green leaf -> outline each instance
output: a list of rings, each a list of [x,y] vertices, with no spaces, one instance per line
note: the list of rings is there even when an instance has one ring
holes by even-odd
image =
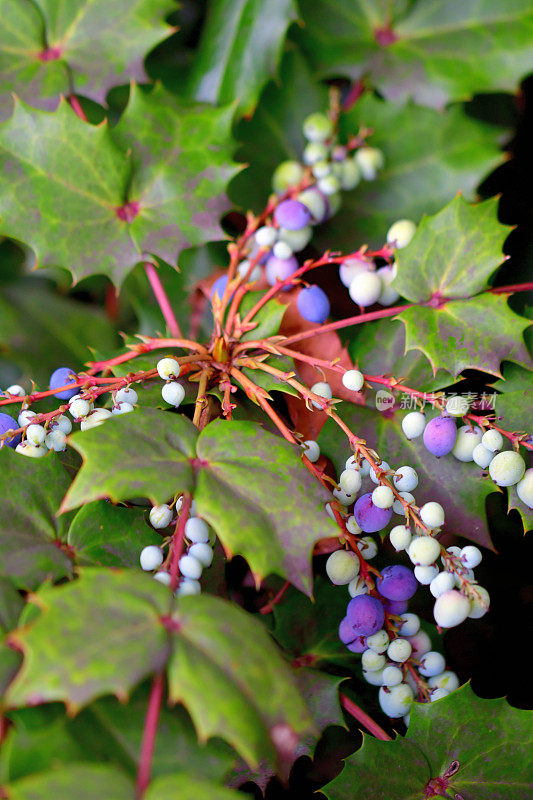
[[[519,498],[516,490],[516,486],[508,487],[508,510],[516,509],[520,515],[525,533],[529,531],[533,530],[533,509],[525,505]]]
[[[131,100],[117,128],[111,131],[106,123],[96,127],[83,122],[64,101],[54,113],[35,111],[18,100],[11,118],[0,127],[0,166],[8,179],[0,191],[1,233],[27,243],[33,250],[39,266],[62,266],[69,269],[75,280],[97,273],[106,274],[118,285],[146,252],[163,258],[175,266],[178,250],[223,236],[217,220],[226,206],[221,190],[235,171],[229,160],[231,115],[227,110],[207,109],[167,100],[161,88],[147,95],[132,87]],[[124,218],[124,203],[130,203],[131,223]],[[14,182],[18,189],[13,196]]]
[[[243,554],[257,579],[273,572],[284,576],[303,592],[310,594],[312,585],[311,558],[314,543],[332,531],[332,524],[323,507],[330,496],[303,465],[297,448],[263,430],[254,423],[215,421],[206,427],[198,439],[197,456],[208,464],[199,471],[195,495],[198,511],[214,528],[227,552]]]
[[[276,747],[283,733],[285,740],[296,737],[295,746],[301,736],[310,732],[312,725],[308,712],[289,670],[261,622],[233,604],[207,595],[182,598],[172,618],[179,627],[179,638],[168,671],[170,700],[184,702],[189,710],[201,741],[213,735],[221,735],[233,745],[248,763],[257,764],[262,758],[272,762],[276,756]]]
[[[505,365],[503,369],[503,379],[493,384],[494,388],[500,392],[495,399],[495,409],[498,416],[502,418],[501,426],[507,430],[532,433],[531,407],[533,392],[533,372],[526,370],[515,364],[510,363]]]
[[[420,104],[443,107],[451,100],[461,100],[480,92],[509,91],[514,93],[520,78],[530,70],[530,46],[533,33],[533,13],[529,0],[509,0],[504,4],[491,0],[466,5],[455,0],[419,0],[415,2],[369,3],[364,0],[355,0],[348,5],[330,0],[300,0],[300,9],[305,25],[296,37],[321,75],[347,75],[356,79],[369,75],[371,81],[387,99],[396,100],[411,96]]]
[[[3,698],[5,691],[13,679],[21,664],[22,660],[21,654],[11,648],[3,642],[0,642],[0,698]]]
[[[70,510],[85,503],[107,497],[115,502],[139,496],[147,496],[155,505],[165,502],[177,492],[190,491],[193,485],[193,473],[191,462],[195,455],[194,450],[197,431],[189,420],[183,415],[140,407],[131,414],[121,415],[106,421],[105,428],[95,428],[69,436],[69,442],[83,457],[84,463],[61,506],[62,511]]]
[[[0,450],[0,494],[3,499],[3,511],[0,523],[0,574],[9,577],[17,586],[27,589],[34,589],[47,578],[56,579],[69,575],[72,570],[72,562],[59,545],[65,541],[70,519],[54,517],[57,507],[69,484],[69,475],[53,453],[37,460],[22,456],[5,447]]]
[[[458,195],[443,209],[433,216],[424,216],[410,244],[397,254],[398,274],[393,283],[394,288],[405,298],[413,302],[426,302],[433,298],[468,298],[486,288],[490,276],[503,260],[502,247],[510,228],[499,223],[497,217],[498,198],[493,198],[474,206],[467,203]]]
[[[162,537],[147,524],[147,508],[128,508],[111,504],[103,500],[85,504],[76,515],[73,520],[68,533],[68,544],[74,549],[76,561],[83,565],[95,566],[132,567],[138,566],[140,553],[144,546],[161,545]]]
[[[145,800],[183,800],[243,800],[243,794],[216,784],[210,781],[194,778],[184,772],[159,778],[151,783],[145,796]]]
[[[322,790],[330,800],[351,800],[355,797],[371,797],[375,800],[420,800],[430,780],[442,779],[439,796],[481,800],[524,800],[529,799],[533,772],[528,753],[533,732],[531,712],[510,707],[504,699],[484,700],[475,696],[468,684],[435,703],[413,704],[407,735],[388,743],[365,736],[363,747],[346,761],[343,772]],[[445,778],[455,768],[455,773]]]
[[[419,477],[419,484],[414,493],[418,505],[431,501],[438,501],[445,508],[446,522],[444,530],[448,530],[485,547],[493,548],[487,526],[485,504],[486,498],[495,488],[491,480],[481,477],[482,470],[471,463],[461,463],[451,455],[437,459],[425,449],[420,439],[407,440],[400,427],[404,412],[397,407],[383,414],[372,408],[356,406],[340,410],[340,415],[346,424],[385,460],[394,468],[409,464],[416,470]],[[320,450],[331,459],[340,473],[349,454],[345,434],[329,419],[319,437]],[[391,526],[400,523],[403,518],[398,516],[391,521]]]
[[[43,387],[47,389],[50,375],[58,366],[67,365],[75,369],[81,368],[90,356],[89,347],[107,352],[117,345],[117,334],[103,311],[94,306],[67,298],[50,291],[49,286],[41,280],[28,276],[22,281],[6,287],[0,297],[0,344],[4,357],[14,361],[30,377]]]
[[[257,327],[243,334],[241,338],[242,341],[254,341],[272,336],[278,333],[287,307],[274,298],[262,307],[255,315],[253,321],[257,323]],[[238,310],[242,319],[254,306],[264,293],[259,291],[246,294]]]
[[[132,781],[115,768],[105,765],[93,765],[72,763],[59,769],[52,771],[26,777],[16,781],[8,786],[10,800],[49,800],[53,797],[63,798],[74,797],[78,800],[109,800],[131,800],[134,789]]]
[[[8,101],[11,92],[15,92],[32,104],[50,107],[61,94],[79,93],[103,104],[109,89],[132,79],[141,82],[148,80],[143,65],[146,54],[169,33],[169,28],[164,22],[164,16],[172,10],[172,4],[166,0],[73,0],[58,5],[57,0],[0,0],[0,12],[3,24],[0,33],[0,106]],[[50,57],[46,60],[39,57],[47,49]]]
[[[168,589],[140,571],[113,571],[95,568],[82,570],[79,580],[58,587],[44,586],[37,596],[41,613],[26,627],[12,635],[24,651],[24,665],[7,692],[6,704],[12,707],[63,700],[71,713],[103,694],[114,693],[123,698],[127,696],[128,690],[148,674],[164,667],[169,655],[169,641],[159,618],[168,611],[169,599]]]
[[[503,360],[511,360],[528,367],[532,363],[524,343],[524,331],[531,325],[531,321],[517,315],[509,307],[506,296],[485,293],[465,300],[450,300],[435,308],[427,306],[414,306],[402,312],[396,317],[405,324],[406,352],[417,348],[427,356],[435,374],[439,368],[446,370],[456,377],[465,369],[476,369],[500,377],[500,365]]]
[[[188,83],[188,93],[197,100],[217,104],[228,104],[237,100],[241,114],[252,114],[262,87],[276,73],[287,29],[292,21],[296,19],[297,12],[294,0],[272,0],[267,4],[260,0],[212,0],[198,49],[195,53],[191,74]]]
[[[267,392],[278,391],[297,397],[298,393],[295,389],[275,376],[257,369],[245,368],[241,368],[243,373],[258,386],[266,390]],[[294,374],[294,364],[289,358],[269,357],[264,363],[269,366],[285,372]]]
[[[0,577],[0,634],[6,633],[15,627],[16,623],[24,605],[24,600],[11,581],[6,578]]]
[[[458,104],[440,112],[410,102],[403,105],[386,102],[366,93],[341,120],[344,138],[356,133],[360,127],[371,127],[374,132],[369,140],[370,144],[381,149],[384,154],[385,163],[376,180],[369,182],[362,181],[353,191],[343,193],[341,210],[316,232],[321,247],[332,246],[350,251],[364,243],[379,247],[383,244],[389,225],[401,218],[408,218],[418,223],[423,215],[436,213],[459,192],[469,199],[474,199],[477,185],[501,160],[499,140],[501,129],[469,118]],[[446,243],[449,251],[455,246],[455,233]],[[490,214],[494,201],[489,201],[486,213]],[[496,222],[492,226],[495,232],[502,230]],[[503,260],[500,247],[498,264]]]

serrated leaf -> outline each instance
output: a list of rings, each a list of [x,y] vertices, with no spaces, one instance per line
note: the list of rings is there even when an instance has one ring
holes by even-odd
[[[468,200],[476,198],[476,187],[501,159],[499,140],[502,129],[468,117],[461,106],[456,105],[439,112],[410,103],[400,104],[384,102],[369,93],[362,96],[351,110],[341,117],[342,134],[345,138],[358,132],[360,127],[370,127],[373,131],[368,144],[381,148],[386,162],[374,182],[361,181],[353,191],[343,193],[341,210],[326,224],[318,229],[316,235],[321,248],[334,246],[348,252],[366,243],[376,247],[382,246],[389,226],[400,218],[408,218],[418,223],[424,214],[435,214],[460,191]],[[455,236],[445,242],[450,251],[455,245]]]
[[[179,627],[179,642],[175,649],[168,670],[170,700],[185,702],[202,741],[213,735],[220,735],[230,742],[250,764],[256,764],[263,758],[271,762],[275,761],[277,733],[283,731],[287,737],[295,736],[297,740],[312,729],[310,717],[290,672],[262,624],[233,604],[204,594],[191,598],[183,598],[173,616]]]
[[[502,418],[501,425],[505,430],[531,432],[531,412],[533,392],[533,372],[526,370],[515,364],[505,364],[503,371],[503,379],[492,385],[501,393],[495,397],[495,409],[498,416]]]
[[[78,580],[58,587],[46,586],[39,591],[38,600],[41,612],[29,625],[13,634],[24,653],[23,666],[7,692],[6,702],[10,708],[53,701],[64,701],[70,711],[78,710],[100,695],[114,693],[122,697],[146,675],[163,668],[169,656],[169,641],[159,617],[168,611],[169,598],[168,589],[139,571],[114,571],[87,567]]]
[[[235,170],[229,161],[231,117],[227,110],[209,109],[168,101],[160,87],[147,96],[132,87],[131,100],[118,127],[111,132],[106,123],[96,127],[83,122],[64,101],[54,113],[36,111],[18,100],[11,118],[0,126],[0,166],[8,179],[0,192],[0,232],[27,243],[33,250],[39,266],[55,265],[68,268],[76,280],[97,273],[106,274],[118,285],[146,252],[163,258],[175,266],[178,250],[223,236],[218,225],[219,216],[226,207],[222,189]],[[126,221],[123,210],[127,202],[131,211],[131,222]]]
[[[227,551],[244,555],[257,579],[273,572],[284,576],[303,592],[312,594],[311,554],[315,542],[327,535],[332,526],[323,506],[330,496],[311,475],[302,463],[296,448],[252,423],[215,421],[206,427],[198,439],[197,456],[208,464],[198,472],[195,495],[198,511],[214,528]]]
[[[48,800],[52,797],[63,798],[74,797],[78,800],[102,800],[103,796],[107,800],[130,800],[134,789],[133,782],[114,767],[103,765],[92,765],[71,763],[59,769],[23,778],[14,782],[8,786],[10,800]]]
[[[275,75],[280,57],[287,28],[297,15],[295,0],[272,0],[267,4],[259,0],[212,0],[188,81],[188,93],[198,100],[211,103],[227,104],[237,100],[241,113],[250,115],[256,104],[260,91],[269,78]]]
[[[465,300],[450,300],[435,308],[427,306],[413,306],[395,317],[405,323],[406,351],[419,349],[427,356],[435,374],[439,368],[446,370],[456,377],[465,369],[475,369],[501,377],[500,367],[502,360],[511,360],[528,367],[532,362],[524,343],[524,331],[531,325],[531,321],[517,315],[510,308],[505,295],[485,293]]]
[[[490,276],[503,260],[502,248],[509,231],[509,227],[499,224],[497,217],[498,198],[493,198],[474,206],[467,203],[458,195],[443,209],[433,216],[424,216],[410,244],[397,255],[398,273],[392,284],[401,295],[411,302],[425,302],[434,297],[459,299],[471,297],[486,288]]]
[[[148,52],[170,32],[163,17],[172,10],[172,4],[167,0],[73,0],[58,5],[57,0],[0,0],[0,14],[3,22],[0,34],[0,107],[8,102],[11,92],[15,92],[32,104],[50,107],[62,94],[79,93],[103,104],[110,87],[134,80],[144,83],[147,79],[143,63]]]
[[[376,800],[420,800],[430,780],[440,778],[442,797],[461,797],[467,800],[528,800],[533,778],[531,763],[527,756],[533,734],[532,712],[510,707],[504,699],[484,700],[475,696],[468,684],[435,703],[413,703],[407,735],[388,743],[365,736],[363,747],[346,761],[342,773],[322,790],[330,800],[351,800],[355,796],[370,796]],[[458,770],[446,779],[446,773],[455,766]]]
[[[193,472],[190,460],[194,458],[197,432],[191,422],[182,415],[141,407],[132,413],[108,419],[105,424],[105,430],[95,428],[69,436],[69,443],[84,457],[84,464],[61,505],[62,511],[73,509],[82,504],[108,496],[115,502],[134,497],[147,496],[155,505],[165,502],[177,492],[190,491],[193,485]]]
[[[145,546],[161,544],[161,536],[153,530],[147,521],[147,508],[128,508],[100,500],[85,505],[76,513],[68,532],[68,543],[74,550],[77,563],[92,566],[133,567],[138,565],[140,552]]]
[[[490,480],[481,478],[482,470],[471,463],[459,462],[452,454],[438,459],[427,451],[420,439],[407,440],[401,428],[401,420],[405,413],[397,407],[383,414],[371,408],[353,407],[340,410],[340,415],[349,427],[394,468],[410,464],[419,475],[419,484],[414,493],[418,505],[431,501],[438,501],[445,510],[446,522],[444,530],[468,539],[483,546],[493,548],[487,527],[485,507],[486,496],[496,489]],[[330,457],[340,473],[349,454],[345,434],[329,419],[321,433],[319,440],[321,452]],[[395,516],[390,525],[400,524],[403,517]]]
[[[0,521],[0,574],[9,577],[17,586],[27,589],[34,589],[47,578],[56,579],[72,574],[72,562],[59,545],[65,541],[70,518],[56,518],[55,513],[61,498],[69,484],[69,475],[53,453],[37,460],[21,456],[5,446],[0,451],[0,494],[3,499],[3,512]]]
[[[525,533],[529,531],[533,530],[533,510],[520,500],[517,493],[516,486],[508,487],[508,510],[516,509],[520,515]]]
[[[332,0],[301,0],[300,9],[305,25],[297,37],[309,58],[321,74],[349,76],[356,79],[369,75],[371,81],[386,98],[397,101],[411,95],[418,103],[443,108],[450,100],[461,100],[480,92],[509,91],[514,93],[520,78],[530,70],[533,14],[529,0],[509,0],[503,5],[495,0],[466,4],[451,0],[418,0],[414,2],[372,3],[356,0],[347,7]],[[461,69],[457,60],[457,53],[461,53]]]
[[[242,800],[242,794],[210,781],[194,778],[184,773],[173,774],[157,779],[151,783],[145,796],[145,800],[176,800],[177,796],[181,800]]]

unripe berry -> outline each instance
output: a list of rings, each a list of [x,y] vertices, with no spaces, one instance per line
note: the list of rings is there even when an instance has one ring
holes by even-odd
[[[176,381],[171,381],[163,386],[161,390],[162,397],[165,402],[175,407],[179,406],[185,397],[185,390],[183,386]]]
[[[132,387],[128,386],[120,389],[115,393],[114,398],[114,403],[117,404],[121,402],[127,402],[133,406],[138,402],[138,396],[136,391]]]
[[[442,688],[438,688],[440,689],[435,689],[431,691],[430,698],[430,702],[434,702],[438,700],[442,699],[450,694],[450,692]]]
[[[430,593],[436,598],[442,594],[454,588],[455,584],[455,578],[454,574],[447,572],[441,572],[433,578],[430,584]]]
[[[460,395],[456,395],[449,398],[446,402],[445,410],[447,414],[456,417],[462,417],[467,414],[470,407],[468,400],[464,397]]]
[[[153,576],[155,580],[162,584],[166,586],[170,586],[171,580],[171,576],[168,572],[164,571],[165,570],[156,572]]]
[[[190,546],[187,554],[197,559],[203,567],[209,567],[213,560],[213,550],[208,543],[195,543]]]
[[[533,509],[533,467],[525,471],[523,478],[522,478],[517,485],[517,494],[521,501],[528,507]]]
[[[353,280],[359,273],[364,272],[373,271],[373,264],[366,260],[359,258],[353,257],[340,264],[339,269],[339,277],[344,286],[348,288]]]
[[[303,160],[305,164],[311,166],[316,163],[327,159],[329,154],[329,149],[323,142],[310,142],[305,148],[303,152]]]
[[[433,529],[441,527],[444,523],[444,510],[439,503],[433,501],[425,504],[420,508],[420,517],[422,521],[428,528]]]
[[[166,357],[159,360],[156,366],[158,374],[163,380],[167,380],[179,377],[181,368],[177,360],[171,357]]]
[[[316,188],[312,187],[299,194],[296,198],[308,207],[312,216],[312,222],[316,224],[324,221],[328,214],[328,202],[326,199]]]
[[[433,677],[442,673],[445,669],[445,660],[442,654],[436,651],[429,651],[424,654],[420,660],[419,673],[425,677]]]
[[[402,670],[398,667],[390,665],[392,666],[388,666],[383,670],[382,681],[383,686],[391,687],[399,685],[403,679],[403,675]]]
[[[356,554],[350,551],[343,550],[339,550],[332,553],[328,558],[326,564],[326,571],[332,583],[336,585],[347,585],[358,575],[360,567],[359,560]]]
[[[418,486],[418,476],[415,470],[409,466],[402,466],[396,470],[393,479],[394,486],[399,491],[408,491],[410,492]]]
[[[462,548],[460,552],[459,556],[464,565],[469,569],[473,569],[481,563],[482,559],[482,554],[480,550],[476,547],[472,545],[469,545]]]
[[[324,142],[331,137],[333,130],[333,125],[330,119],[324,114],[319,112],[315,112],[305,118],[303,125],[303,131],[305,138],[312,142]]]
[[[387,233],[387,240],[388,244],[399,249],[406,247],[411,241],[416,231],[416,224],[412,221],[405,218],[394,223],[389,229]]]
[[[488,591],[483,587],[477,584],[473,587],[476,593],[471,601],[471,609],[468,615],[469,618],[478,619],[484,616],[488,612],[490,605],[490,596]]]
[[[373,467],[370,466],[369,475],[373,483],[378,484],[380,479],[377,474]],[[377,465],[379,468],[378,472],[381,475],[383,471],[387,471],[390,469],[390,465],[386,461],[382,461]]]
[[[204,520],[198,517],[190,517],[185,524],[185,537],[190,541],[194,543],[207,543],[209,540],[209,529]]]
[[[428,566],[434,563],[440,554],[440,544],[436,539],[430,536],[419,536],[412,540],[408,550],[409,557],[412,563],[418,566]]]
[[[184,578],[180,583],[175,593],[176,597],[192,595],[197,595],[201,593],[201,587],[199,581],[195,579],[188,579]]]
[[[387,265],[378,269],[376,273],[382,282],[382,290],[377,302],[381,305],[386,306],[391,306],[398,300],[400,296],[398,292],[390,285],[396,276],[396,270],[393,266]]]
[[[401,638],[395,638],[390,644],[387,650],[387,654],[390,660],[401,663],[408,660],[412,651],[412,645],[407,639]]]
[[[362,669],[362,675],[364,680],[371,685],[378,686],[382,686],[382,680],[383,670],[366,670]]]
[[[455,691],[459,686],[459,679],[455,672],[449,671],[445,671],[432,677],[428,680],[428,686],[431,688],[440,689],[444,689],[450,692]]]
[[[482,430],[478,427],[472,428],[467,425],[458,429],[456,442],[452,450],[452,454],[459,460],[463,462],[469,462],[473,460],[473,453],[475,448],[481,443],[482,437]]]
[[[112,415],[121,415],[126,413],[130,413],[134,411],[134,406],[128,402],[123,401],[113,406],[112,411]]]
[[[389,486],[382,485],[373,490],[372,495],[372,503],[379,508],[389,508],[392,506],[394,499],[394,495],[392,490]]]
[[[306,440],[303,442],[304,452],[311,463],[315,463],[320,456],[320,448],[317,442],[313,440]]]
[[[29,424],[30,424],[31,420],[37,416],[37,414],[29,409],[25,409],[20,412],[18,416],[18,423],[20,427],[24,427]]]
[[[497,454],[491,462],[489,466],[489,474],[493,481],[499,486],[511,486],[516,484],[523,478],[525,471],[525,463],[521,455],[514,451],[505,451]]]
[[[94,411],[88,415],[85,419],[82,419],[80,427],[82,431],[97,427],[103,424],[105,420],[112,416],[111,411],[103,408],[99,408]]]
[[[332,391],[330,385],[326,382],[318,382],[311,386],[311,392],[323,398],[328,401],[332,399]],[[316,401],[312,400],[312,405],[319,409],[322,409],[322,405]]]
[[[346,469],[341,474],[339,480],[339,485],[342,491],[347,494],[354,495],[360,490],[362,483],[362,479],[358,470],[352,469]]]
[[[369,588],[365,581],[358,576],[348,583],[348,592],[352,598],[361,595],[369,593]]]
[[[499,451],[503,446],[503,438],[500,432],[493,429],[488,429],[483,435],[482,440],[482,444],[489,450],[493,452]]]
[[[437,565],[433,564],[432,565],[424,566],[419,565],[415,566],[414,570],[414,574],[418,582],[422,585],[430,585],[432,581],[439,573],[439,569]]]
[[[53,450],[56,452],[61,452],[66,450],[66,435],[59,428],[55,428],[50,431],[46,436],[45,441],[46,446],[49,450]]]
[[[403,717],[409,710],[412,704],[414,697],[414,693],[411,687],[404,683],[391,687],[387,692],[383,686],[379,691],[379,703],[384,713],[391,718],[396,718]]]
[[[83,418],[87,416],[91,411],[91,406],[90,402],[86,400],[81,398],[77,398],[72,401],[69,406],[69,412],[75,420]]]
[[[272,247],[277,240],[278,236],[278,232],[276,228],[271,225],[267,226],[262,226],[255,232],[254,237],[256,244],[260,247]]]
[[[451,590],[442,594],[436,599],[433,612],[436,623],[442,628],[452,628],[462,623],[468,616],[471,610],[471,606],[470,601],[456,590]]]
[[[158,547],[154,545],[144,547],[140,554],[140,566],[145,571],[152,571],[161,565],[164,558],[163,551]]]
[[[411,637],[418,633],[420,626],[420,618],[416,614],[410,613],[405,613],[400,616],[402,621],[399,633],[404,637]]]
[[[474,449],[472,453],[472,460],[479,466],[485,470],[490,464],[495,455],[494,452],[486,448],[483,443],[479,443]]]
[[[363,652],[361,662],[363,670],[368,671],[374,671],[381,670],[385,667],[386,661],[384,656],[370,649]]]
[[[406,513],[403,505],[399,499],[396,499],[393,503],[393,511],[406,517]],[[414,496],[409,492],[403,491],[399,493],[401,498],[408,504],[413,504],[415,500]]]
[[[153,506],[149,514],[149,519],[152,526],[156,529],[162,529],[168,526],[172,520],[173,516],[173,510],[166,504],[155,506]]]
[[[6,390],[6,394],[8,395],[20,397],[24,397],[26,393],[23,387],[17,384],[14,384],[9,386]]]
[[[61,414],[51,420],[49,428],[51,431],[57,429],[61,431],[67,436],[72,430],[72,424],[69,418],[65,415]]]
[[[341,488],[334,488],[333,493],[334,497],[344,506],[346,507],[352,504],[356,498],[356,494],[351,494],[345,493]]]
[[[304,249],[309,243],[312,237],[312,227],[308,225],[298,230],[291,230],[281,227],[278,232],[279,239],[289,245],[293,252],[298,252]]]
[[[376,556],[378,552],[378,547],[376,542],[372,538],[368,536],[364,536],[358,542],[357,546],[362,555],[365,560],[370,560]]]
[[[324,178],[332,173],[332,165],[326,160],[320,160],[315,163],[312,168],[312,173],[314,177],[318,180]]]
[[[26,439],[30,444],[35,445],[41,445],[45,440],[46,436],[46,432],[45,428],[41,425],[37,424],[30,424],[26,429]]]
[[[390,532],[389,536],[391,543],[397,552],[407,549],[411,543],[412,537],[411,531],[404,525],[395,526]]]
[[[364,179],[368,181],[374,180],[377,176],[378,170],[382,168],[384,164],[384,157],[382,151],[376,148],[370,147],[360,147],[355,153],[354,157]]]
[[[250,284],[255,282],[259,280],[262,275],[262,271],[260,265],[256,264],[252,269],[249,275],[247,280]],[[246,259],[241,261],[237,268],[237,271],[240,277],[243,279],[247,276],[250,266],[250,261]]]
[[[389,637],[386,631],[383,629],[368,637],[367,638],[367,644],[369,648],[375,652],[380,654],[385,652],[389,644]]]
[[[346,371],[343,375],[342,380],[343,385],[348,389],[355,392],[360,392],[363,387],[364,383],[364,375],[359,370],[351,369]]]
[[[380,277],[374,272],[359,272],[353,279],[349,287],[349,295],[354,302],[362,307],[366,307],[376,303],[382,291],[383,285]]]
[[[424,413],[415,411],[407,414],[402,420],[402,428],[404,433],[409,440],[420,437],[424,431],[427,421]]]
[[[329,198],[336,195],[340,191],[341,187],[340,182],[334,175],[327,175],[327,176],[320,178],[317,183],[317,188],[325,195]]]
[[[179,561],[179,569],[183,577],[197,580],[201,575],[203,567],[200,561],[196,558],[190,555],[183,555]]]
[[[302,180],[304,173],[304,169],[299,162],[292,160],[287,160],[280,163],[274,172],[272,179],[273,190],[279,194],[285,192],[288,188],[297,184]]]
[[[358,536],[362,533],[362,529],[358,524],[353,515],[350,515],[346,521],[346,527],[348,531],[354,535]]]
[[[431,641],[427,633],[420,629],[416,634],[407,637],[412,647],[412,657],[419,659],[422,655],[431,650]]]
[[[17,453],[33,458],[40,458],[46,455],[48,452],[47,448],[40,445],[34,445],[26,441],[20,443],[16,445],[15,450]]]

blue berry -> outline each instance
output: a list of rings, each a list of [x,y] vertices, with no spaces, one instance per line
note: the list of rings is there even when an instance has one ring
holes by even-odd
[[[454,447],[457,437],[457,428],[454,418],[447,416],[442,416],[434,418],[427,423],[423,433],[423,441],[426,448],[429,452],[438,457],[445,455],[451,452]]]
[[[393,601],[401,601],[410,599],[415,594],[418,585],[412,570],[402,565],[392,565],[383,569],[381,575],[377,580],[376,587],[381,595],[386,598]]]
[[[358,595],[348,603],[346,618],[355,631],[354,636],[371,636],[383,627],[385,617],[385,613],[383,605],[380,600],[369,595]]]
[[[278,280],[283,281],[292,275],[298,268],[298,260],[293,256],[286,259],[281,259],[274,256],[271,256],[268,260],[265,267],[265,275],[268,283],[272,287]],[[283,287],[283,291],[287,291],[293,287],[290,285]]]
[[[353,514],[357,523],[365,533],[372,533],[383,529],[389,522],[392,515],[392,508],[381,508],[375,505],[372,500],[372,493],[365,493],[359,497],[355,504]]]
[[[16,430],[19,426],[16,420],[6,413],[0,413],[0,435],[5,433],[10,430]],[[14,448],[21,442],[21,436],[19,433],[17,436],[4,440],[0,444],[0,448],[5,443],[8,447]]]
[[[210,296],[212,302],[216,293],[218,296],[219,300],[222,300],[228,281],[228,275],[223,275],[217,279],[211,287]]]
[[[60,367],[53,372],[50,378],[49,387],[52,390],[70,383],[77,380],[77,376],[72,369],[65,367]],[[62,399],[69,400],[79,392],[78,386],[71,389],[66,389],[55,394],[58,399]]]
[[[290,230],[299,230],[307,226],[311,220],[311,213],[308,207],[303,203],[297,200],[286,199],[279,204],[274,212],[274,219],[280,227]]]
[[[330,311],[330,302],[325,292],[319,287],[315,285],[311,285],[300,292],[297,301],[297,307],[302,317],[307,321],[314,323],[323,324],[329,315]]]

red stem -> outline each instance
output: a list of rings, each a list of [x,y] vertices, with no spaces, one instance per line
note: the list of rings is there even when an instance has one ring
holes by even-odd
[[[178,565],[183,551],[184,539],[185,525],[187,521],[191,507],[192,499],[190,495],[185,495],[176,526],[171,545],[171,551],[170,572],[171,578],[170,589],[174,592],[178,583]]]
[[[150,782],[151,774],[152,761],[163,695],[164,683],[164,674],[161,672],[157,672],[153,679],[144,723],[144,727],[136,783],[136,800],[142,800]]]
[[[88,118],[82,108],[80,103],[78,99],[73,93],[68,96],[68,101],[77,116],[84,122],[88,122]]]
[[[350,699],[345,694],[341,693],[340,696],[340,702],[344,709],[367,729],[371,733],[378,739],[385,741],[392,741],[392,738],[375,721]]]
[[[297,334],[287,338],[282,341],[283,346],[287,346],[303,340],[317,336],[327,332],[337,330],[354,325],[396,315],[409,308],[415,305],[414,303],[410,303],[399,306],[389,308],[385,308],[375,311],[359,315],[327,324],[315,329]]]
[[[274,606],[278,604],[281,599],[290,585],[290,581],[286,581],[281,589],[267,604],[263,606],[259,609],[259,613],[264,615],[268,614],[272,612]]]
[[[154,264],[151,262],[144,262],[143,265],[155,297],[171,334],[174,337],[181,337],[182,335],[179,325],[173,311],[167,295],[158,274]]]

